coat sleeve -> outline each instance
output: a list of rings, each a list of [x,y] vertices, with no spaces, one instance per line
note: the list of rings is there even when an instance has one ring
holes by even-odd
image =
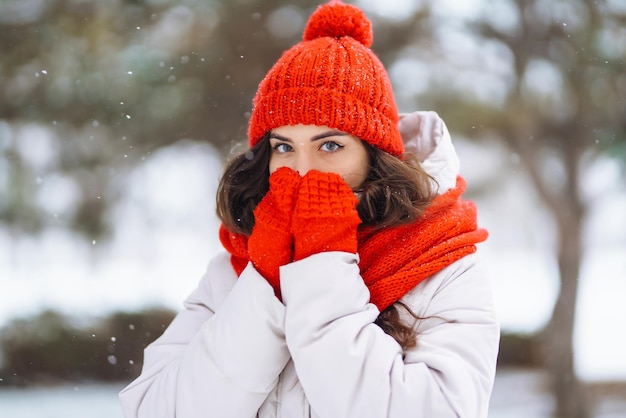
[[[198,288],[185,300],[185,310],[179,313],[161,337],[145,349],[142,374],[119,394],[125,417],[159,418],[190,417],[255,417],[259,407],[276,384],[278,376],[290,358],[284,338],[284,305],[275,297],[272,289],[250,263],[238,280],[224,256],[210,265]]]
[[[422,320],[417,322],[417,346],[403,354],[397,342],[373,323],[380,311],[369,301],[369,292],[358,272],[358,255],[340,252],[317,254],[281,268],[281,288],[286,307],[285,326],[286,340],[299,378],[312,408],[322,417],[486,417],[494,378],[499,336],[499,328],[495,316],[489,279],[472,254],[463,258],[419,285],[402,299]]]

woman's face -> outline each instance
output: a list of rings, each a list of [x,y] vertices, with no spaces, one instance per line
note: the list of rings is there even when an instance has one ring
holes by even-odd
[[[344,132],[324,126],[298,124],[293,126],[283,126],[272,130],[270,136],[270,144],[272,151],[269,166],[270,174],[281,167],[287,166],[303,176],[310,170],[335,173],[341,176],[352,189],[358,188],[366,178],[369,166],[369,158],[365,146],[361,140]]]

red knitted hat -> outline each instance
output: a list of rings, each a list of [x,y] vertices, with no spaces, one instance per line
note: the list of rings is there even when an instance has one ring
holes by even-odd
[[[303,40],[285,52],[261,82],[253,102],[254,106],[248,128],[249,146],[255,146],[268,131],[281,126],[298,124],[326,126],[351,134],[388,153],[398,156],[404,152],[402,139],[397,126],[399,117],[390,81],[383,65],[370,49],[373,39],[371,23],[361,9],[333,0],[317,8],[310,18],[304,32]]]

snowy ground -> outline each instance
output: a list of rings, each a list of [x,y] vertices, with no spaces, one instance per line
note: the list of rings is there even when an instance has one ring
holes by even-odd
[[[505,370],[498,372],[490,405],[489,418],[549,418],[554,406],[554,400],[548,390],[548,384],[546,376],[541,372],[530,370]],[[626,392],[622,391],[621,395],[603,396],[595,407],[594,418],[621,418],[626,417]]]
[[[101,418],[123,418],[116,395],[124,385],[118,384],[94,385],[64,386],[50,388],[12,389],[0,390],[0,417],[23,418]],[[553,401],[550,395],[546,393],[545,377],[536,371],[510,370],[501,372],[497,377],[492,397],[489,418],[549,418],[553,405]],[[626,397],[615,397],[606,397],[597,407],[594,418],[622,418],[626,416]]]

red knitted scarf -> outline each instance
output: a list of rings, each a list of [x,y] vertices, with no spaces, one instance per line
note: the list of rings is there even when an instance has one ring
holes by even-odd
[[[487,230],[477,227],[477,213],[474,203],[460,198],[466,187],[464,179],[458,176],[456,187],[441,195],[437,196],[418,220],[411,224],[378,229],[368,226],[360,227],[358,233],[358,246],[360,272],[370,292],[370,299],[381,311],[398,300],[418,284],[430,276],[463,257],[476,251],[476,244],[487,239]],[[248,263],[247,236],[228,232],[223,225],[220,230],[220,239],[225,248],[231,253],[231,263],[239,276]]]

